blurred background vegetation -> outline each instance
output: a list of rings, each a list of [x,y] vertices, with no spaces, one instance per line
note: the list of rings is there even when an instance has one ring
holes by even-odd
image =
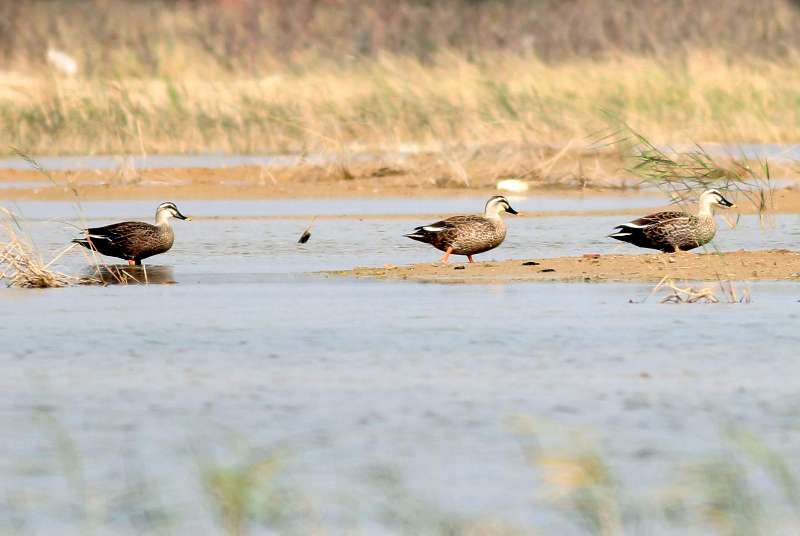
[[[0,147],[14,145],[32,153],[141,152],[256,152],[338,150],[342,148],[393,149],[408,145],[515,143],[564,144],[593,135],[609,112],[654,137],[655,141],[787,142],[797,138],[800,121],[800,5],[788,0],[437,0],[240,0],[190,1],[56,0],[21,2],[0,0]]]
[[[304,69],[320,61],[339,63],[389,54],[404,56],[431,63],[443,52],[456,53],[472,60],[489,51],[535,58],[550,63],[582,59],[600,60],[629,54],[673,60],[697,49],[721,50],[730,61],[753,56],[774,61],[795,60],[800,46],[800,9],[790,0],[511,0],[247,0],[210,1],[148,0],[53,0],[25,2],[6,0],[0,3],[0,56],[3,68],[37,71],[45,67],[46,48],[55,47],[69,52],[79,62],[86,77],[216,75],[262,76],[283,68]]]

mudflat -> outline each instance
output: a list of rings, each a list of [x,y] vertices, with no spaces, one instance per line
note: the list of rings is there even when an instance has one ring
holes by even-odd
[[[538,258],[468,263],[429,263],[404,266],[360,267],[350,270],[324,272],[329,275],[390,280],[405,280],[421,282],[454,283],[476,283],[522,281],[649,282],[657,282],[663,279],[716,281],[721,280],[800,280],[800,251],[778,250],[695,253],[688,252],[677,254],[611,255],[587,254],[577,257]]]
[[[653,189],[640,188],[641,182],[624,171],[622,162],[611,154],[579,154],[561,158],[542,170],[544,163],[530,159],[509,163],[488,159],[473,162],[464,173],[472,179],[466,180],[441,163],[437,156],[419,155],[401,160],[322,165],[300,165],[268,167],[253,166],[133,169],[122,167],[112,170],[53,171],[48,176],[36,170],[0,169],[0,200],[13,201],[85,200],[190,199],[244,199],[374,197],[420,198],[427,197],[489,196],[495,193],[497,180],[510,177],[521,177],[530,186],[527,192],[508,195],[577,197],[596,196],[647,196],[660,195]],[[768,208],[775,213],[800,213],[800,185],[795,169],[777,164],[770,169],[778,176],[785,178],[786,186],[769,193]],[[757,213],[760,208],[743,199],[734,199],[739,206],[737,213]],[[621,209],[602,212],[607,215],[638,215],[642,210]],[[593,170],[591,180],[582,170],[588,168]],[[522,216],[554,215],[528,212]],[[664,206],[670,201],[665,195]]]

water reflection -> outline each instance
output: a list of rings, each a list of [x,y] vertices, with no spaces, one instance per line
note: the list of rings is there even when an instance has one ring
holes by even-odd
[[[88,279],[99,279],[102,283],[107,285],[126,284],[173,284],[177,283],[174,277],[173,266],[152,265],[134,266],[119,264],[117,265],[103,265],[85,270],[82,275]]]

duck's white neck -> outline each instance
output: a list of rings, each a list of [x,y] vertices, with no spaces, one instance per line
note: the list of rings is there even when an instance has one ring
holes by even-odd
[[[701,199],[699,204],[698,217],[704,218],[713,217],[712,205],[714,204],[714,200],[705,198],[707,199]]]
[[[157,212],[155,220],[155,224],[158,226],[169,225],[169,221],[172,216],[169,210],[162,210]]]

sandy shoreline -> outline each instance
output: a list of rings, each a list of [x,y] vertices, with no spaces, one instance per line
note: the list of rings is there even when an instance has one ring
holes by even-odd
[[[36,171],[0,170],[0,201],[74,201],[76,197],[82,201],[147,200],[244,200],[305,198],[430,198],[487,197],[498,192],[490,183],[470,187],[451,185],[441,187],[417,178],[368,176],[352,179],[337,179],[325,176],[304,175],[301,168],[266,182],[254,168],[197,169],[145,169],[135,181],[116,179],[107,172],[53,172],[54,183]],[[506,195],[531,198],[546,197],[581,198],[590,197],[627,198],[663,196],[657,190],[595,186],[582,188],[533,182],[528,192]],[[638,215],[668,207],[669,201],[664,195],[664,203],[650,207],[570,211],[525,211],[520,217],[579,216],[619,216]],[[800,187],[791,186],[774,191],[772,213],[800,213]],[[738,199],[735,213],[748,214],[757,213],[756,207],[744,199]],[[448,214],[426,214],[416,213],[412,216],[444,217]],[[364,218],[383,217],[371,213]]]
[[[419,155],[399,160],[380,160],[373,162],[324,165],[301,165],[278,167],[240,166],[217,168],[165,168],[65,171],[52,171],[49,178],[39,171],[0,169],[0,201],[71,201],[77,198],[83,201],[112,200],[175,200],[317,198],[420,198],[487,197],[497,192],[495,186],[498,180],[509,177],[524,177],[531,189],[518,195],[528,197],[650,197],[663,195],[655,189],[640,189],[638,180],[625,172],[623,160],[614,154],[569,154],[560,158],[544,169],[541,161],[533,158],[509,163],[490,158],[473,162],[459,174],[435,156]],[[800,213],[800,181],[795,185],[790,179],[789,187],[774,191],[774,213]],[[635,215],[641,212],[666,206],[670,200],[664,196],[664,204],[637,210],[627,209],[553,214],[549,211],[528,212],[523,216],[580,215]],[[796,176],[796,170],[773,168],[774,176],[790,178]],[[739,213],[753,213],[757,209],[740,198]]]
[[[737,251],[733,252],[671,255],[663,254],[628,255],[602,255],[588,254],[578,257],[567,257],[479,262],[474,263],[420,264],[405,266],[388,266],[378,268],[358,267],[351,270],[323,272],[328,275],[387,280],[401,280],[443,283],[482,283],[524,281],[556,282],[659,282],[665,277],[677,280],[717,281],[722,280],[788,280],[800,282],[800,252],[781,249],[761,251]]]

